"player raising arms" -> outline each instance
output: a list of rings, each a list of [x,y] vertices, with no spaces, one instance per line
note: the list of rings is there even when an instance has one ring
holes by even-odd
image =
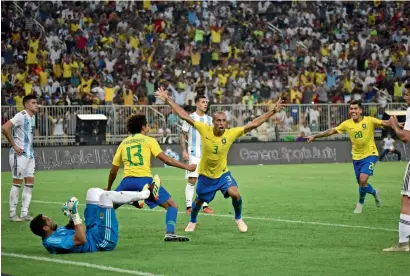
[[[354,169],[357,181],[359,185],[359,200],[353,213],[362,213],[365,197],[367,193],[372,194],[375,199],[377,208],[381,206],[381,202],[378,190],[373,189],[372,185],[368,181],[369,177],[373,175],[375,165],[378,158],[378,153],[374,138],[374,131],[376,127],[385,126],[389,126],[389,122],[380,120],[373,117],[362,116],[361,102],[354,100],[349,103],[349,114],[351,119],[345,121],[335,128],[330,129],[315,135],[306,137],[308,142],[311,142],[318,138],[330,136],[339,133],[346,133],[349,135],[352,145],[352,156]]]
[[[161,88],[154,95],[169,105],[176,113],[179,117],[198,130],[201,136],[202,146],[202,155],[199,166],[199,176],[196,190],[197,194],[196,200],[192,205],[191,217],[188,225],[185,230],[187,232],[193,232],[196,226],[197,216],[203,203],[212,201],[217,191],[220,190],[226,199],[231,196],[235,214],[235,221],[240,232],[247,232],[247,226],[241,218],[242,204],[242,199],[238,191],[237,183],[227,168],[227,158],[229,150],[232,144],[237,138],[258,127],[269,119],[270,117],[283,108],[282,100],[279,99],[273,109],[244,126],[230,129],[226,129],[227,122],[224,112],[216,112],[213,116],[213,122],[214,126],[210,126],[202,122],[193,120],[184,109],[179,106],[169,98],[168,93]]]
[[[32,95],[28,95],[23,98],[24,111],[19,112],[2,126],[2,130],[5,136],[12,147],[10,150],[9,159],[13,180],[13,182],[10,193],[9,206],[10,210],[9,217],[10,220],[15,222],[20,221],[29,221],[33,218],[28,213],[29,206],[31,201],[34,184],[34,179],[35,163],[34,156],[33,139],[35,124],[35,114],[38,110],[38,105],[36,96]],[[19,218],[16,214],[16,210],[18,202],[19,192],[24,179],[25,184],[22,194],[22,199],[21,214]],[[13,134],[11,133],[13,128]]]
[[[181,139],[182,155],[183,159],[191,164],[199,165],[199,160],[200,162],[202,148],[201,137],[199,133],[195,128],[190,126],[185,120],[182,128]],[[194,121],[199,121],[205,123],[210,126],[212,126],[212,118],[205,114],[208,104],[208,99],[204,96],[197,96],[195,99],[196,111],[189,115]],[[189,214],[191,213],[192,202],[195,191],[195,184],[197,180],[198,176],[198,167],[194,172],[187,172],[186,177],[187,175],[188,181],[185,192],[186,198],[186,205],[187,209],[186,213]],[[204,201],[203,206],[203,211],[206,213],[212,214],[215,212],[208,207],[208,203]],[[188,140],[188,149],[186,146]]]
[[[402,194],[401,207],[399,225],[399,242],[395,245],[393,247],[384,249],[383,251],[391,252],[398,251],[403,251],[410,252],[409,240],[410,236],[410,170],[410,161],[407,165],[403,182],[401,193]],[[401,129],[397,119],[395,116],[391,116],[389,121],[393,130],[394,130],[400,140],[406,143],[410,142],[410,84],[408,83],[405,87],[405,94],[404,98],[408,106],[406,116],[406,121],[403,130]]]
[[[105,191],[99,188],[92,188],[87,191],[86,198],[86,207],[84,213],[86,227],[85,231],[78,208],[79,200],[75,197],[71,197],[66,204],[64,204],[62,210],[65,215],[69,217],[69,223],[65,226],[60,227],[48,217],[42,214],[37,215],[30,223],[31,231],[36,235],[42,237],[42,243],[49,253],[56,254],[93,252],[100,251],[111,251],[116,247],[118,240],[118,223],[113,206],[115,204],[122,204],[148,198],[153,195],[151,191],[155,189],[154,184],[150,186],[146,185],[142,192],[123,192]]]
[[[133,115],[128,119],[127,128],[131,135],[122,141],[117,150],[112,163],[112,168],[109,175],[107,190],[111,190],[112,185],[116,178],[121,163],[124,163],[124,177],[115,191],[141,191],[146,184],[156,183],[160,186],[160,179],[157,175],[152,178],[151,167],[151,154],[168,165],[190,171],[195,171],[197,165],[187,165],[167,156],[161,149],[159,144],[154,138],[147,136],[149,129],[145,115]],[[175,227],[177,219],[178,209],[177,205],[165,188],[161,186],[157,192],[158,197],[154,199],[146,199],[145,202],[151,209],[159,205],[167,210],[166,215],[166,230],[165,241],[190,241],[187,237],[175,235]],[[138,208],[143,208],[143,202],[135,202],[132,204]]]

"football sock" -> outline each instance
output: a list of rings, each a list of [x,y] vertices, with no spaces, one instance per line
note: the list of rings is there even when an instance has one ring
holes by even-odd
[[[123,204],[131,202],[134,202],[139,200],[146,199],[150,196],[150,191],[148,190],[144,190],[140,192],[124,191],[119,192],[113,191],[106,191],[105,194],[106,194],[112,199],[113,203],[119,204]]]
[[[204,202],[202,206],[203,208],[207,208],[208,207],[208,203]]]
[[[185,194],[186,196],[186,204],[187,208],[190,208],[192,205],[192,201],[195,191],[195,186],[188,182],[186,186]]]
[[[371,184],[369,182],[366,189],[366,192],[373,195],[374,196],[376,196],[376,190],[374,189],[373,188]]]
[[[201,208],[201,205],[199,206],[196,205],[196,202],[193,202],[191,211],[191,215],[190,222],[195,223],[197,222],[197,217],[199,212]]]
[[[368,188],[363,187],[359,187],[359,202],[360,204],[364,204],[364,202],[366,194],[366,189]]]
[[[21,186],[20,184],[12,184],[9,197],[9,201],[10,217],[15,216],[16,214],[16,210],[18,202],[19,194],[19,193]]]
[[[232,199],[232,204],[234,208],[235,214],[235,219],[239,219],[241,218],[242,204],[242,199],[241,196],[239,200],[236,200]]]
[[[22,196],[21,216],[22,217],[24,217],[28,215],[28,211],[29,207],[32,197],[32,195],[34,184],[25,184],[23,189]]]
[[[166,233],[169,234],[174,234],[175,232],[175,227],[177,219],[178,209],[172,206],[168,208],[166,214]]]
[[[400,214],[399,229],[399,241],[400,243],[404,243],[409,242],[410,232],[410,215],[402,214]]]

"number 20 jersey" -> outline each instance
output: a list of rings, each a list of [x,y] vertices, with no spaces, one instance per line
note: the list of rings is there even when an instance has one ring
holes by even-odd
[[[380,127],[382,125],[382,121],[373,117],[364,116],[360,122],[356,123],[351,119],[347,120],[343,122],[338,126],[335,129],[339,134],[344,133],[348,134],[352,143],[352,160],[361,160],[369,156],[378,156],[378,151],[375,143],[374,136],[374,132],[376,127]]]
[[[124,177],[152,177],[151,168],[151,153],[155,158],[163,151],[157,141],[153,138],[142,134],[135,134],[123,140],[119,146],[112,162],[113,165],[120,167],[122,162],[124,165]]]

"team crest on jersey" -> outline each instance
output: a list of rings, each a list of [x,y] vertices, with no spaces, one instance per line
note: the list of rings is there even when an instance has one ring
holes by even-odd
[[[366,129],[366,124],[362,124],[362,128],[365,129]]]
[[[104,219],[104,213],[101,212],[100,214],[100,218],[101,220]]]
[[[224,146],[226,143],[226,138],[224,137],[221,141]]]

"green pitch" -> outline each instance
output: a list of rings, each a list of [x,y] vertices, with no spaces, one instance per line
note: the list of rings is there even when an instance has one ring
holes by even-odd
[[[187,243],[166,243],[162,241],[165,227],[165,214],[159,206],[154,211],[120,208],[117,212],[120,236],[117,248],[114,252],[61,255],[49,255],[42,246],[39,238],[31,234],[28,223],[12,223],[8,221],[8,198],[11,180],[10,173],[2,173],[2,231],[1,244],[2,254],[13,253],[20,254],[13,256],[2,255],[2,273],[14,275],[62,275],[67,276],[94,275],[149,275],[148,273],[179,276],[184,275],[379,275],[409,276],[410,253],[381,253],[382,248],[391,246],[398,238],[397,230],[400,205],[400,191],[405,163],[378,163],[371,181],[374,187],[380,188],[383,206],[377,210],[373,197],[368,194],[363,214],[352,214],[358,197],[352,164],[253,166],[230,167],[243,198],[243,217],[249,228],[248,233],[239,233],[233,219],[231,200],[225,200],[219,193],[211,204],[217,215],[200,215],[195,233],[189,234],[191,241]],[[35,215],[41,212],[50,216],[60,225],[65,225],[66,219],[60,211],[61,205],[72,195],[78,196],[83,204],[87,189],[91,187],[105,187],[109,170],[74,170],[68,171],[37,172],[31,214]],[[183,171],[171,168],[154,169],[162,178],[163,184],[178,202],[180,211],[185,212],[185,180]],[[177,231],[181,234],[189,219],[184,212],[178,215]],[[48,258],[44,260],[21,258],[25,256]],[[94,265],[97,267],[82,267],[77,265]],[[63,261],[76,262],[70,265]],[[56,260],[61,263],[54,263],[49,260]],[[118,271],[108,271],[109,267]],[[114,186],[118,185],[120,176]]]

